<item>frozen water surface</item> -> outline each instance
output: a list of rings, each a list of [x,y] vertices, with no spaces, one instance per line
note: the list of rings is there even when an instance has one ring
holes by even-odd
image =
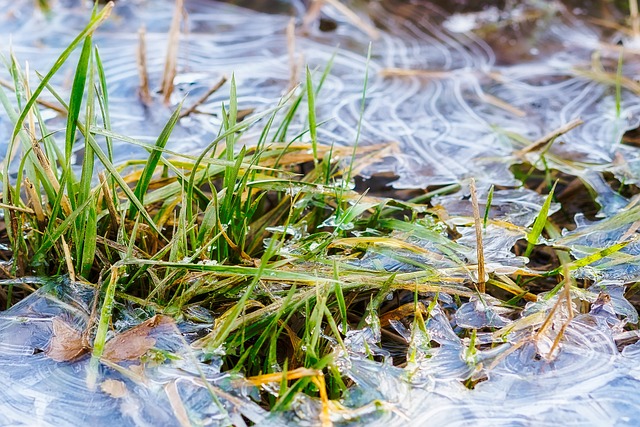
[[[626,285],[640,281],[639,208],[609,186],[608,175],[628,184],[640,183],[640,149],[622,142],[623,133],[637,127],[640,104],[638,41],[631,32],[598,24],[601,17],[624,24],[622,15],[610,17],[601,2],[522,1],[483,7],[388,0],[352,4],[361,18],[379,29],[367,62],[370,38],[327,4],[323,17],[338,24],[334,30],[302,29],[303,2],[242,2],[251,9],[214,1],[186,1],[187,26],[181,37],[175,92],[168,107],[156,92],[160,84],[173,1],[122,0],[94,37],[107,71],[113,131],[151,143],[181,98],[188,106],[224,76],[236,75],[240,108],[259,112],[272,108],[291,87],[292,77],[285,29],[293,15],[297,24],[295,61],[309,64],[317,79],[334,54],[334,64],[317,101],[320,140],[326,144],[354,145],[365,75],[369,71],[360,144],[394,143],[396,152],[364,171],[365,176],[388,171],[397,177],[392,186],[404,189],[459,184],[459,192],[433,199],[432,205],[444,213],[440,224],[388,224],[402,249],[371,248],[353,267],[409,273],[429,269],[444,282],[475,278],[465,265],[477,261],[468,179],[478,181],[480,210],[487,208],[490,185],[495,185],[484,236],[487,271],[497,274],[534,273],[511,251],[518,240],[525,238],[545,198],[521,187],[510,168],[525,161],[540,169],[552,168],[578,178],[597,193],[601,210],[595,223],[577,215],[576,228],[544,243],[572,251],[574,276],[590,280],[589,288],[541,295],[522,310],[506,307],[493,298],[473,296],[460,303],[449,297],[424,297],[424,329],[392,319],[387,322],[406,340],[407,364],[393,367],[391,353],[380,344],[380,324],[346,333],[347,349],[335,348],[340,373],[354,382],[347,395],[329,414],[336,425],[361,425],[636,425],[640,415],[640,346],[637,334],[624,326],[639,321],[635,308],[622,296]],[[87,286],[52,283],[0,316],[0,425],[244,425],[317,425],[322,403],[301,396],[288,411],[270,415],[256,403],[254,390],[219,370],[219,362],[207,360],[190,346],[188,324],[154,329],[155,354],[172,355],[134,368],[105,362],[92,365],[88,354],[69,362],[57,362],[47,356],[55,319],[63,319],[80,331],[87,325],[93,291]],[[59,0],[48,15],[40,12],[31,0],[0,0],[0,45],[5,56],[12,52],[22,65],[43,73],[87,22],[89,6]],[[228,98],[226,85],[177,125],[167,148],[194,154],[213,139],[221,124],[221,104]],[[136,57],[139,28],[146,27],[148,73],[153,93],[150,107],[139,102]],[[114,158],[120,163],[136,157],[143,149],[124,142],[118,143]],[[5,115],[0,117],[0,151],[5,152],[11,125]],[[72,75],[69,67],[52,82],[64,94],[68,92]],[[459,330],[479,329],[474,342],[459,338]],[[51,130],[63,127],[61,118],[48,115]],[[147,319],[121,319],[123,330]],[[242,138],[250,145],[259,130],[249,131]],[[301,119],[291,133],[302,132],[306,125]],[[588,314],[574,315],[585,304],[591,308]],[[612,255],[605,252],[616,245],[625,246]],[[598,260],[580,263],[598,254]]]

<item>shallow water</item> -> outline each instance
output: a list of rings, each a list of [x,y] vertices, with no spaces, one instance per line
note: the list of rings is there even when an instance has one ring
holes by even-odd
[[[624,30],[603,27],[594,17],[624,24],[623,14],[604,3],[525,1],[481,9],[425,2],[373,1],[357,5],[358,14],[378,28],[379,38],[373,42],[370,61],[366,60],[370,37],[327,5],[324,18],[337,24],[335,31],[321,31],[314,23],[305,36],[300,25],[304,11],[302,2],[241,2],[256,10],[205,0],[187,1],[188,32],[182,35],[176,89],[169,106],[164,106],[158,94],[172,9],[172,1],[119,1],[113,16],[95,35],[108,78],[114,131],[152,143],[176,104],[184,97],[188,107],[224,75],[235,74],[241,108],[259,112],[274,106],[292,85],[285,29],[292,15],[297,18],[296,61],[309,64],[317,79],[334,54],[334,64],[317,101],[320,141],[345,145],[395,142],[397,152],[366,170],[364,175],[390,171],[397,177],[392,186],[406,189],[460,183],[461,191],[432,200],[447,213],[446,224],[396,231],[394,237],[422,248],[424,252],[371,249],[357,266],[404,272],[430,268],[449,278],[474,278],[461,260],[475,264],[476,250],[467,180],[478,180],[480,209],[484,211],[490,184],[507,188],[495,191],[484,236],[487,268],[498,275],[527,270],[526,260],[510,251],[536,218],[545,198],[521,187],[510,167],[526,160],[540,169],[549,167],[579,178],[598,193],[601,219],[593,223],[578,215],[575,229],[546,244],[569,248],[577,260],[623,241],[630,241],[619,253],[575,270],[577,277],[592,280],[592,287],[572,293],[572,305],[591,304],[591,311],[567,324],[562,345],[550,355],[555,337],[568,320],[568,310],[562,305],[547,332],[535,334],[559,297],[541,298],[521,312],[506,310],[489,297],[460,304],[443,295],[430,313],[426,331],[412,331],[399,321],[390,322],[416,356],[404,368],[392,367],[389,350],[381,348],[379,325],[347,333],[348,353],[336,349],[341,371],[356,384],[330,417],[338,424],[405,425],[410,422],[455,425],[633,425],[640,415],[640,402],[636,397],[640,384],[640,343],[619,350],[617,342],[638,340],[637,334],[622,331],[626,323],[637,323],[639,314],[622,295],[625,285],[639,281],[638,208],[612,189],[602,173],[608,172],[627,185],[640,183],[640,149],[622,142],[623,133],[639,125],[640,92],[635,81],[640,73],[640,40]],[[216,363],[206,365],[177,331],[159,331],[158,348],[181,356],[145,370],[147,384],[103,364],[92,374],[88,356],[73,362],[54,362],[43,353],[51,337],[53,317],[64,315],[81,329],[85,326],[92,292],[78,285],[68,295],[54,288],[55,299],[40,291],[0,316],[0,386],[0,423],[34,425],[131,424],[175,424],[180,411],[168,401],[175,386],[192,423],[202,425],[242,424],[240,414],[258,425],[317,425],[321,402],[301,396],[289,412],[269,415],[250,398],[253,391],[230,381]],[[63,48],[86,23],[89,10],[71,1],[59,1],[47,17],[34,9],[32,0],[0,1],[0,46],[11,46],[15,56],[32,70],[46,71]],[[221,105],[229,95],[226,85],[177,126],[167,148],[182,152],[198,152],[219,130]],[[137,30],[146,26],[148,70],[154,97],[151,107],[139,102],[136,62]],[[526,151],[529,144],[578,118],[585,122],[557,138],[541,160],[540,150]],[[114,397],[87,384],[86,376],[96,374],[98,383],[113,379],[126,385],[124,397]],[[458,338],[456,329],[499,328],[497,333],[479,333],[477,340],[490,350],[473,352],[469,342]],[[115,161],[125,161],[143,153],[143,149],[120,142]],[[0,116],[0,152],[4,152],[11,127],[4,115]],[[71,84],[70,67],[54,83],[64,94]],[[356,132],[367,71],[366,105],[359,138]],[[217,387],[216,400],[199,380],[202,374]],[[624,49],[622,79],[616,77],[621,44]],[[460,234],[455,242],[444,238],[446,225]],[[52,129],[61,128],[62,122],[52,114],[48,119]],[[250,131],[242,137],[250,145],[259,130]],[[291,134],[306,129],[301,118]],[[472,391],[462,384],[481,380]],[[368,351],[387,363],[370,361]],[[611,300],[599,301],[602,290]],[[81,409],[68,410],[71,401]]]
[[[615,79],[620,43],[630,46],[623,59],[623,76],[633,79],[640,70],[632,37],[590,24],[588,12],[598,16],[597,8],[582,9],[556,2],[516,2],[502,10],[495,7],[453,14],[427,2],[413,3],[385,1],[363,4],[361,14],[379,26],[379,39],[373,42],[360,144],[398,141],[400,152],[367,172],[390,170],[399,176],[394,186],[401,188],[457,183],[473,176],[482,183],[509,186],[518,185],[508,167],[524,158],[536,164],[537,153],[517,154],[526,144],[508,136],[515,134],[532,142],[578,117],[585,123],[556,140],[545,158],[550,166],[583,178],[596,188],[598,181],[587,172],[610,171],[630,183],[638,182],[638,149],[620,143],[623,132],[638,125],[637,112],[640,107],[636,91],[622,89],[619,112],[616,108]],[[276,9],[290,14],[262,13],[213,1],[187,1],[188,32],[182,36],[174,105],[188,93],[187,106],[222,77],[234,74],[238,83],[240,108],[263,110],[273,106],[290,86],[290,65],[285,28],[292,14],[300,20],[305,6],[298,2],[282,3]],[[137,101],[138,76],[135,62],[139,27],[147,27],[148,70],[152,89],[159,89],[173,2],[119,1],[112,18],[102,27],[96,38],[107,71],[114,128],[127,135],[152,141],[171,109],[163,107],[158,94],[150,108]],[[337,22],[337,30],[325,33],[313,27],[307,37],[298,30],[296,57],[313,68],[323,69],[335,53],[335,63],[318,102],[318,119],[328,121],[318,130],[323,143],[354,144],[367,65],[368,35],[355,28],[331,7],[326,7],[327,18]],[[21,61],[29,61],[31,69],[46,70],[63,47],[86,23],[87,9],[61,2],[47,18],[30,7],[27,0],[4,4],[0,18],[2,45],[9,46]],[[196,113],[182,120],[172,140],[172,148],[195,152],[213,138],[220,125],[220,105],[227,96],[227,86],[211,97]],[[117,149],[117,160],[127,159],[135,149],[124,143]],[[393,76],[393,69],[414,71],[420,75]],[[70,85],[70,76],[63,73],[58,85],[64,89]],[[609,84],[600,83],[610,73]]]

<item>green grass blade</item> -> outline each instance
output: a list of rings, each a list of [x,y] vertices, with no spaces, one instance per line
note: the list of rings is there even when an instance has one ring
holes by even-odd
[[[88,277],[90,271],[95,257],[97,225],[97,215],[95,203],[91,203],[84,215],[79,218],[76,222],[76,228],[74,231],[77,255],[76,259],[78,263],[76,270],[84,277]],[[95,156],[92,148],[85,142],[83,162],[78,194],[77,202],[82,203],[88,199],[92,199],[91,190],[91,186],[94,175]],[[87,101],[85,119],[85,126],[90,128],[94,118],[95,94],[94,80],[95,70],[92,60],[88,73],[88,86]],[[90,42],[90,37],[85,40]]]
[[[314,90],[310,71],[308,67],[306,69],[306,90],[308,106],[308,112],[309,128],[312,146],[314,161],[314,163],[318,164],[317,147],[318,142],[317,135],[316,109],[315,107],[315,94]]]
[[[134,204],[145,220],[159,236],[163,236],[162,232],[157,226],[140,201],[120,175],[114,166],[109,160],[107,156],[94,138],[93,135],[85,131],[84,134],[89,144],[100,161],[104,166],[108,172],[125,194],[130,203]]]
[[[97,210],[92,198],[88,199],[89,203],[86,212],[86,220],[84,224],[85,232],[83,237],[82,254],[80,262],[80,268],[79,270],[83,278],[88,278],[94,263],[97,244]]]
[[[179,118],[182,103],[180,103],[169,119],[158,138],[156,142],[154,150],[151,152],[141,175],[134,190],[134,194],[138,199],[142,203],[159,161],[162,154],[161,150],[165,147],[174,128]],[[132,205],[128,217],[133,218],[137,211],[135,205]]]
[[[494,185],[491,185],[491,186],[488,193],[487,198],[484,215],[483,220],[483,227],[486,228],[492,203],[493,196],[494,192]]]
[[[531,230],[527,235],[526,239],[528,243],[524,256],[528,257],[537,243],[547,221],[549,211],[553,198],[554,192],[556,187],[557,181],[556,181],[544,202]]]
[[[67,47],[57,59],[53,66],[43,78],[37,88],[32,93],[16,122],[12,133],[11,140],[14,140],[20,131],[29,111],[51,79],[59,70],[64,64],[73,51],[85,38],[93,33],[109,16],[114,6],[114,2],[108,2],[100,12],[91,19],[89,23],[71,43]]]
[[[111,129],[111,122],[109,110],[109,100],[106,76],[99,52],[98,48],[95,46],[94,52],[95,62],[98,74],[98,78],[100,85],[100,89],[98,92],[98,99],[101,110],[101,113],[105,130],[110,131]],[[108,136],[106,136],[107,154],[110,160],[113,164],[113,148],[112,139]]]
[[[44,239],[37,251],[32,257],[34,261],[41,261],[47,253],[53,246],[58,239],[66,232],[73,223],[85,210],[92,200],[93,199],[87,199],[83,204],[79,206],[69,215],[50,233],[45,234]],[[54,225],[54,222],[50,223]]]
[[[348,330],[347,315],[347,311],[345,299],[339,279],[339,273],[337,263],[334,262],[334,275],[333,275],[335,282],[334,287],[334,291],[338,305],[341,318],[342,329],[342,333],[345,334]]]
[[[115,295],[116,286],[118,279],[118,267],[112,267],[110,273],[110,279],[105,292],[103,301],[100,312],[98,327],[93,344],[92,358],[98,359],[102,356],[112,314]]]
[[[83,100],[88,69],[91,58],[92,44],[92,38],[89,36],[85,38],[79,61],[77,65],[71,92],[67,119],[67,123],[65,137],[65,157],[67,169],[70,169],[73,150],[73,146],[75,141],[78,120]]]

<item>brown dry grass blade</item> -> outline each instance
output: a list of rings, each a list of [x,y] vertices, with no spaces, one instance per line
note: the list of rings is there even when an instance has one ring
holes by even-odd
[[[143,25],[139,30],[139,41],[137,53],[137,64],[140,83],[139,84],[139,92],[140,100],[147,106],[152,104],[152,99],[149,88],[149,84],[147,68],[146,53],[146,30]]]
[[[180,114],[179,118],[183,118],[196,111],[197,107],[204,103],[209,97],[223,86],[227,81],[227,76],[222,76],[219,81],[210,88],[205,94],[195,101],[195,103],[185,110]]]
[[[175,5],[174,13],[169,33],[168,43],[162,82],[162,86],[163,100],[165,104],[169,104],[170,98],[173,91],[173,82],[177,72],[177,63],[178,49],[180,34],[180,27],[184,12],[184,0],[176,0]]]
[[[484,254],[481,221],[475,181],[475,179],[471,179],[470,188],[473,209],[477,249],[477,275],[478,289],[480,293],[485,293],[486,289],[485,282],[485,269]]]
[[[259,386],[271,383],[276,383],[281,382],[284,377],[287,381],[296,380],[305,377],[313,377],[322,375],[322,371],[315,369],[301,367],[296,369],[283,372],[278,372],[248,377],[247,380],[255,386]]]
[[[400,320],[405,318],[411,316],[415,315],[416,311],[416,307],[419,312],[426,313],[427,309],[421,301],[416,304],[411,302],[402,305],[380,316],[380,326],[384,327],[389,325],[391,320]]]
[[[84,344],[82,333],[60,317],[54,317],[52,321],[53,334],[48,347],[45,353],[48,357],[58,362],[65,362],[74,360],[86,352],[88,349]]]
[[[338,0],[325,0],[326,3],[332,6],[337,10],[348,20],[355,26],[362,31],[368,35],[371,39],[376,40],[380,39],[380,34],[378,30],[370,24],[365,21],[361,18],[354,12],[345,5]]]
[[[556,129],[545,135],[528,146],[516,152],[516,156],[521,157],[525,154],[530,152],[535,151],[545,146],[545,145],[559,136],[564,134],[578,126],[584,123],[579,117],[569,122]]]
[[[165,385],[164,389],[174,414],[181,427],[190,427],[192,424],[188,416],[188,413],[186,408],[179,393],[177,386],[176,381],[172,381]]]
[[[632,34],[637,39],[640,35],[640,17],[638,11],[638,4],[637,0],[629,0],[629,4],[631,23]]]
[[[307,34],[310,32],[311,24],[319,18],[324,2],[323,0],[312,0],[307,9],[302,21],[302,29],[305,34]]]
[[[155,345],[156,340],[148,335],[157,327],[164,324],[173,324],[173,320],[165,316],[157,315],[144,322],[124,332],[117,335],[106,343],[102,357],[113,362],[118,362],[128,360],[134,360],[139,358]]]
[[[121,381],[110,379],[108,379],[100,384],[100,389],[105,393],[109,395],[114,398],[121,398],[127,395],[127,389],[125,383]]]

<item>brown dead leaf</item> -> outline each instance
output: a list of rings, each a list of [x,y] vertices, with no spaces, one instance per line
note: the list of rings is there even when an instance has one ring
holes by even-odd
[[[174,321],[169,317],[157,315],[144,322],[116,336],[105,343],[104,351],[102,357],[113,362],[118,362],[128,360],[134,360],[139,358],[155,345],[156,339],[148,336],[157,326],[164,324],[170,324]]]
[[[101,383],[100,387],[102,391],[108,394],[114,398],[119,398],[123,397],[127,394],[127,390],[126,386],[122,381],[107,379]]]
[[[143,365],[130,365],[129,368],[129,370],[133,372],[136,375],[140,377],[144,377],[145,374]]]
[[[71,361],[77,358],[83,354],[88,350],[83,341],[82,332],[76,329],[60,317],[56,317],[52,319],[53,334],[45,355],[56,361],[61,362]]]
[[[422,302],[415,303],[411,302],[400,306],[380,316],[380,325],[384,327],[388,325],[391,320],[399,320],[415,314],[417,309],[421,311],[421,312],[425,313],[427,312],[426,308]]]

